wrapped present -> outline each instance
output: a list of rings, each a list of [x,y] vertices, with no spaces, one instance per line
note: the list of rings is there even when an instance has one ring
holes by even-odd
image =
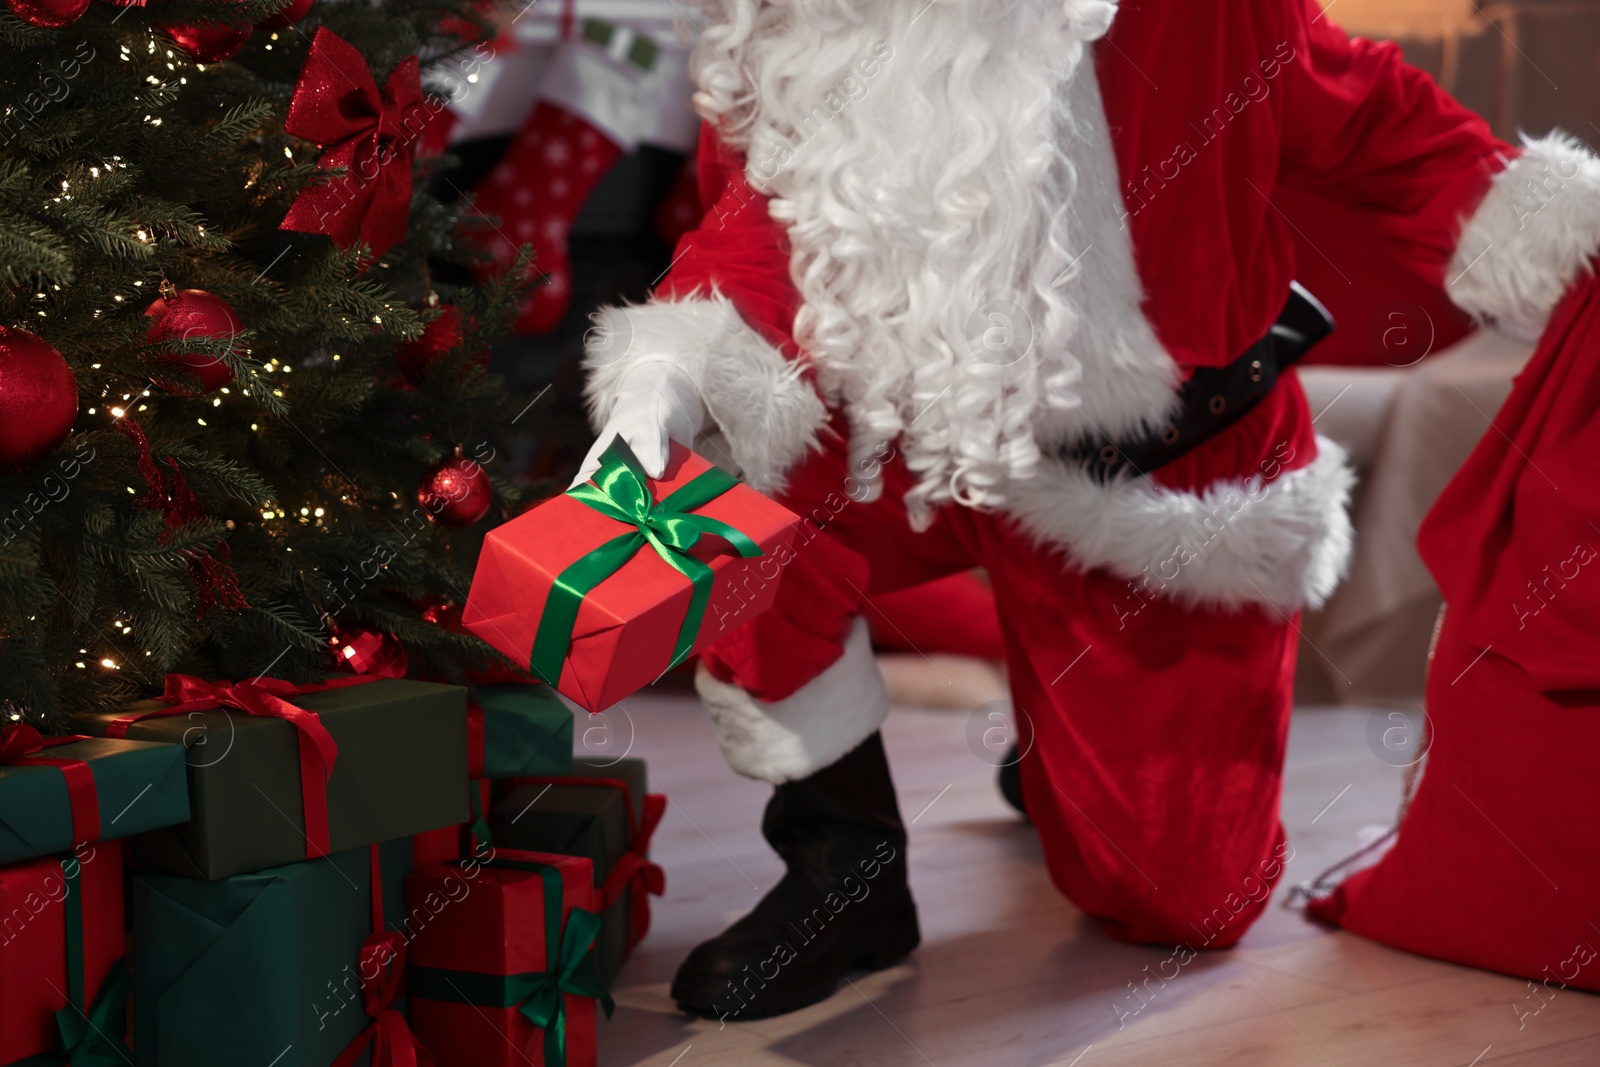
[[[470,822],[457,827],[442,828],[413,836],[413,857],[418,868],[461,858],[472,853],[478,842],[490,840],[485,818],[490,806],[490,779],[569,773],[573,765],[573,713],[550,688],[536,682],[477,687],[468,703],[467,720]]]
[[[476,687],[468,711],[469,775],[474,779],[487,778],[494,779],[570,773],[573,762],[574,714],[549,688],[539,684],[508,684]]]
[[[402,930],[388,927],[383,894],[383,865],[380,845],[369,845],[371,933],[362,944],[357,963],[357,972],[368,1023],[333,1062],[332,1067],[354,1067],[358,1064],[368,1064],[372,1067],[434,1067],[434,1060],[410,1029],[402,1008],[400,993],[405,981],[409,936]]]
[[[469,783],[470,822],[420,833],[412,836],[413,864],[416,869],[460,859],[474,853],[479,843],[491,841],[486,816],[492,805],[491,780],[479,779]]]
[[[134,857],[140,868],[218,880],[463,822],[468,818],[465,689],[400,679],[344,677],[304,687],[269,678],[235,685],[170,674],[163,699],[135,705],[126,711],[77,716],[78,728],[93,734],[187,744],[192,817],[189,822],[134,838]]]
[[[123,959],[124,937],[121,841],[81,846],[65,856],[39,858],[0,869],[0,914],[4,923],[0,941],[0,1064],[13,1067],[105,1067],[131,1061],[125,1042],[130,981]]]
[[[73,736],[43,738],[30,725],[14,723],[0,726],[0,864],[65,852],[85,843],[116,838],[188,821],[189,800],[184,747],[177,745]]]
[[[376,846],[382,864],[376,897],[372,846],[217,881],[201,881],[165,874],[139,874],[133,881],[135,965],[134,1050],[138,1067],[199,1067],[259,1061],[281,1067],[340,1067],[370,1058],[374,1067],[402,1062],[409,1038],[395,1001],[405,939],[375,939],[374,911],[385,916],[384,929],[401,931],[404,923],[404,878],[411,866],[408,840]]]
[[[675,446],[662,480],[648,479],[624,443],[607,450],[593,481],[574,488],[490,532],[483,546],[462,621],[467,629],[592,712],[601,710],[647,685],[706,644],[741,625],[770,606],[799,522],[796,516],[688,450]]]
[[[592,867],[587,859],[486,848],[487,859],[472,858],[419,871],[407,879],[408,935],[411,939],[410,1020],[417,1037],[437,1055],[438,1067],[596,1067],[597,1001],[609,1017],[614,1006],[594,967],[592,945],[600,922],[592,910]]]
[[[650,923],[649,896],[665,892],[665,873],[647,858],[651,839],[665,811],[666,797],[647,793],[645,762],[634,758],[601,763],[576,762],[574,776],[522,779],[500,799],[489,816],[492,838],[496,846],[586,857],[592,862],[596,886],[596,907],[602,921],[595,952],[602,981],[611,984],[632,950],[648,932]]]

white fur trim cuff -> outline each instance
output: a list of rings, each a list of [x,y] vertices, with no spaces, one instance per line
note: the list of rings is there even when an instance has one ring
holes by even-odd
[[[1557,302],[1600,250],[1600,160],[1577,140],[1557,132],[1539,139],[1526,139],[1523,151],[1496,178],[1480,205],[1466,222],[1448,273],[1447,291],[1456,305],[1479,317],[1490,319],[1519,336],[1538,336]]]
[[[1075,39],[1090,42],[1098,40],[1106,35],[1118,11],[1119,0],[1063,0],[1063,9],[1068,21],[1070,32]]]
[[[1319,436],[1317,458],[1306,467],[1282,473],[1274,479],[1220,480],[1199,494],[1174,491],[1141,477],[1101,485],[1081,468],[1056,462],[1045,465],[1037,478],[1012,488],[1008,510],[1037,541],[1062,548],[1072,561],[1085,568],[1103,568],[1148,592],[1191,606],[1234,608],[1254,604],[1286,612],[1323,605],[1343,576],[1354,540],[1347,507],[1354,478],[1341,447]],[[1269,462],[1287,463],[1287,456]]]
[[[759,491],[770,494],[782,490],[785,473],[815,445],[828,414],[819,396],[800,376],[800,369],[746,323],[730,301],[716,293],[674,301],[655,300],[642,305],[603,308],[593,316],[594,327],[586,338],[587,396],[592,421],[597,430],[607,422],[628,370],[644,362],[659,361],[675,365],[688,375],[727,443],[731,459],[745,479]]]
[[[865,619],[856,618],[841,658],[787,699],[769,703],[756,700],[740,688],[717,680],[702,666],[696,677],[697,689],[710,714],[714,733],[728,764],[736,773],[776,784],[805,777],[837,761],[878,730],[889,709],[889,695],[874,659]]]

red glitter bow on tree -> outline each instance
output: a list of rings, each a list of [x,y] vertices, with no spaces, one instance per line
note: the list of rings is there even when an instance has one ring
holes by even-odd
[[[305,186],[279,227],[285,230],[327,234],[342,248],[361,241],[378,257],[406,237],[413,183],[412,161],[417,141],[432,116],[423,96],[417,58],[408,56],[397,66],[380,92],[365,58],[350,44],[325,27],[318,30],[296,87],[285,125],[286,132],[323,146],[318,168],[345,170],[344,176]]]
[[[147,437],[140,426],[129,417],[117,421],[118,428],[133,441],[138,450],[138,466],[150,490],[134,502],[139,509],[163,511],[166,525],[159,540],[166,542],[184,525],[207,518],[202,507],[187,483],[175,457],[165,457],[171,474],[164,474],[154,457]],[[180,551],[187,561],[190,576],[197,589],[197,618],[202,618],[218,603],[235,610],[249,609],[249,605],[240,591],[236,574],[227,562],[231,554],[227,541],[218,541],[215,556],[205,548],[188,548]]]

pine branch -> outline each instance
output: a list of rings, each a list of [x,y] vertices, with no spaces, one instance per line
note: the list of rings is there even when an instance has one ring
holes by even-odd
[[[224,145],[254,133],[276,112],[276,105],[272,102],[260,99],[254,99],[234,106],[205,135],[206,143],[213,145]]]

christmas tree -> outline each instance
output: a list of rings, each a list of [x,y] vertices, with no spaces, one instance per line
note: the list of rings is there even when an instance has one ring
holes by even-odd
[[[525,404],[485,370],[485,355],[528,285],[529,262],[484,285],[459,284],[479,261],[470,202],[444,206],[422,191],[443,160],[425,148],[429,121],[487,54],[485,6],[456,0],[5,0],[0,15],[0,533],[0,717],[59,727],[65,712],[124,703],[177,672],[240,680],[264,674],[304,681],[337,660],[408,659],[412,672],[452,678],[504,660],[450,623],[465,596],[484,528],[510,514],[518,492],[503,476],[507,430]]]

